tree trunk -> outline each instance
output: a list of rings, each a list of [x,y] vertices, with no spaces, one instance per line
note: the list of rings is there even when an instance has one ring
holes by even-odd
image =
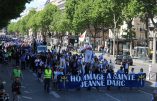
[[[132,56],[132,39],[130,42],[130,56]]]
[[[117,46],[116,57],[119,53],[119,41],[117,36]]]
[[[93,45],[94,47],[93,46],[94,50],[95,52],[96,44],[96,32],[94,35],[94,43]]]
[[[116,43],[115,38],[113,38],[113,55],[115,58],[115,47]]]
[[[117,37],[116,30],[117,26],[116,15],[114,13],[114,20],[113,18],[114,24],[114,31],[113,35],[114,33],[113,44],[113,55],[115,58],[115,49],[116,41],[115,43],[116,39],[116,35]]]
[[[145,32],[145,41],[147,45],[145,46],[148,46],[149,45],[148,40],[148,17],[146,13],[145,18],[146,27]]]
[[[94,27],[95,30],[94,35],[94,42],[93,47],[94,45],[94,50],[95,52],[96,44],[96,38],[97,30],[95,26]]]
[[[105,38],[104,37],[105,37],[104,33],[105,34],[103,29],[103,42],[104,43],[102,43],[105,48]]]

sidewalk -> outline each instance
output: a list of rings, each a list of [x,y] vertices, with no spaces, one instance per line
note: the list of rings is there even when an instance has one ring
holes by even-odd
[[[137,58],[133,58],[133,66],[137,67],[140,66],[138,67],[145,66],[144,68],[146,73],[147,73],[147,77],[149,74],[149,66],[151,65],[152,66],[150,70],[150,75],[151,79],[148,81],[156,81],[157,69],[157,62],[156,64],[152,64],[151,61],[147,60],[142,60]],[[111,61],[115,63],[115,57],[113,55],[109,55],[105,54],[104,58],[108,60],[108,61],[113,60]],[[103,53],[94,53],[98,56],[102,54]]]
[[[150,66],[149,65],[152,63],[148,60],[142,60],[135,58],[133,58],[133,65],[135,63],[136,64],[140,64],[138,65],[143,64]],[[106,53],[104,57],[109,61],[110,60],[112,60],[114,62],[115,61],[115,57],[112,55],[107,55]],[[98,56],[102,54],[103,53],[94,53]],[[156,65],[157,65],[157,64],[156,63]]]

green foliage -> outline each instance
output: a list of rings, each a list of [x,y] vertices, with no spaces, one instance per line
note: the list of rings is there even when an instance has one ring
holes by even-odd
[[[57,11],[59,12],[55,13],[54,20],[51,24],[51,30],[54,31],[61,33],[63,33],[61,34],[68,32],[66,31],[70,31],[70,26],[69,28],[70,23],[68,19],[66,19],[66,17],[65,13],[60,12],[62,11]]]
[[[90,16],[92,9],[91,11],[92,5],[92,1],[90,0],[83,0],[85,1],[80,1],[77,6],[77,9],[76,9],[74,14],[73,23],[72,23],[76,32],[80,31],[84,32],[83,31],[88,28],[89,25],[90,27],[91,14]]]
[[[75,11],[78,5],[79,1],[82,1],[80,0],[66,0],[65,7],[65,16],[68,21],[70,24],[69,23],[70,32],[73,32],[74,31],[74,27],[72,22],[73,22]]]
[[[39,28],[39,24],[37,23],[38,21],[37,17],[38,19],[38,13],[34,10],[33,10],[26,16],[29,16],[29,19],[26,21],[28,21],[26,26],[27,26],[28,29],[32,29],[33,32],[37,32],[37,31]]]
[[[75,10],[74,14],[73,19],[70,19],[74,22],[72,23],[76,32],[81,31],[83,31],[91,26],[94,27],[95,31],[101,30],[105,28],[103,27],[107,28],[114,27],[114,23],[115,23],[113,20],[115,15],[116,19],[116,21],[117,25],[121,23],[122,21],[122,8],[123,4],[122,2],[123,0],[91,0],[80,0],[75,8]]]
[[[38,12],[37,21],[37,26],[38,24],[41,30],[42,31],[46,32],[50,32],[50,30],[51,26],[50,26],[54,19],[54,17],[56,13],[57,11],[58,13],[59,8],[58,10],[57,6],[50,4],[48,4],[42,11]]]
[[[44,33],[48,33],[56,31],[56,32],[64,34],[66,31],[78,33],[83,32],[87,29],[96,31],[95,32],[95,34],[104,29],[111,28],[117,28],[117,26],[121,25],[124,20],[128,23],[128,36],[126,36],[126,38],[130,37],[134,37],[134,35],[131,29],[132,27],[131,22],[133,18],[139,16],[143,16],[146,12],[149,13],[149,17],[154,17],[154,15],[157,11],[156,6],[156,0],[66,0],[65,9],[64,11],[59,10],[59,8],[54,5],[50,4],[47,4],[45,8],[43,10],[36,12],[35,10],[31,10],[28,15],[24,17],[16,23],[13,23],[9,24],[8,28],[10,32],[19,31],[17,32],[24,33],[24,34],[28,33],[28,30],[31,29],[35,32],[40,31]]]
[[[9,33],[13,33],[17,31],[16,24],[17,23],[10,23],[7,28]]]
[[[137,1],[139,0],[130,0],[130,3],[129,1],[125,7],[124,5],[123,11],[123,15],[125,20],[128,21],[132,20],[133,18],[139,16],[140,12],[141,12],[142,6],[140,2]]]
[[[131,30],[129,31],[128,31],[127,35],[122,35],[122,37],[130,41],[134,39],[136,36],[136,35],[135,31]]]

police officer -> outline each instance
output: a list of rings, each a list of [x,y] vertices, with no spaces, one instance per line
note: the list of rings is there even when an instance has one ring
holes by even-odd
[[[50,83],[52,76],[52,70],[48,67],[46,67],[44,71],[44,89],[48,94],[49,92]]]

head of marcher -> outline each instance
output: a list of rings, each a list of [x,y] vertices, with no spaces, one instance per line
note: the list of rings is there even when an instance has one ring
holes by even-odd
[[[123,70],[123,67],[121,65],[120,70]]]
[[[143,68],[142,69],[141,67],[140,72],[143,73]]]
[[[131,72],[134,72],[134,68],[131,68]]]

